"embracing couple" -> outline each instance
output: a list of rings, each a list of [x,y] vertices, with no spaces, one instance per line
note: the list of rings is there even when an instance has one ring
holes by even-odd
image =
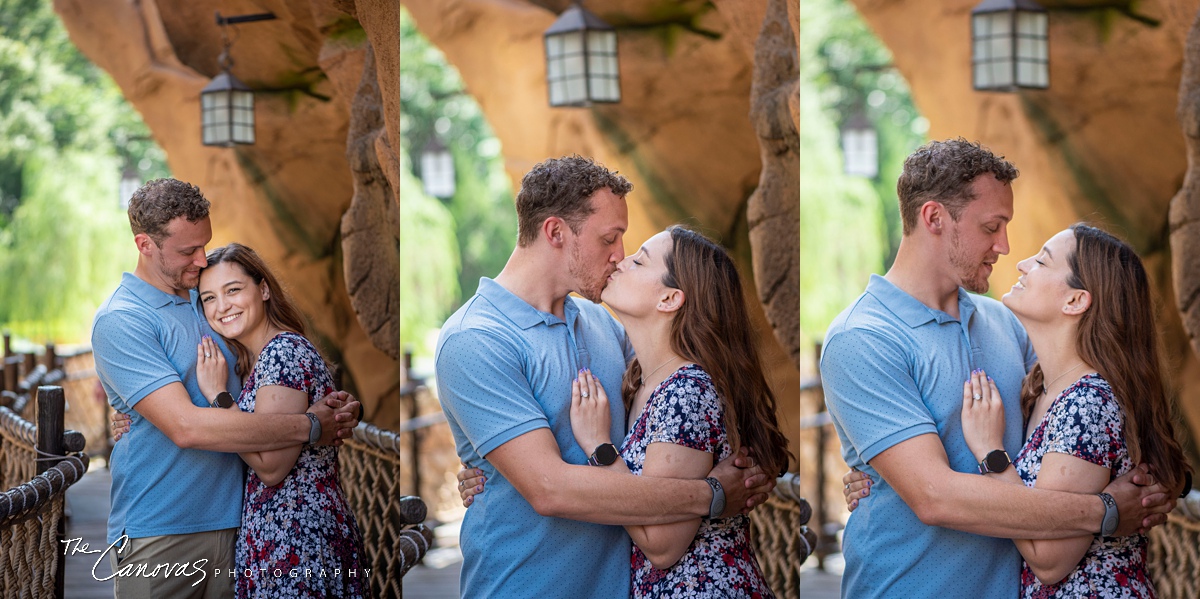
[[[1176,495],[1190,487],[1191,473],[1173,431],[1160,363],[1148,275],[1131,246],[1099,229],[1079,223],[1051,237],[1036,254],[1018,263],[1019,280],[999,302],[983,296],[995,261],[1009,250],[1006,229],[1013,216],[1014,165],[976,144],[960,139],[928,143],[907,159],[897,187],[904,234],[895,262],[885,277],[872,276],[864,293],[829,326],[821,360],[822,383],[847,464],[856,469],[845,477],[846,498],[853,512],[844,531],[843,598],[968,597],[973,599],[1155,597],[1146,562],[1146,528],[1163,523]]]
[[[147,182],[131,197],[128,213],[138,255],[137,267],[98,310],[91,333],[96,370],[115,414],[114,429],[123,434],[111,453],[112,487],[107,539],[117,598],[334,597],[362,597],[369,594],[369,575],[358,528],[338,482],[337,446],[357,424],[358,401],[335,389],[325,361],[305,336],[306,321],[262,259],[251,249],[235,243],[204,253],[212,236],[208,202],[197,187],[171,178]]]
[[[468,511],[461,528],[461,594],[469,598],[518,597],[772,597],[749,543],[746,510],[763,501],[789,458],[776,417],[776,402],[763,373],[737,270],[726,250],[696,232],[674,226],[650,238],[632,255],[624,256],[623,236],[628,226],[626,196],[633,186],[623,177],[586,158],[571,156],[539,163],[524,178],[516,200],[519,244],[496,279],[481,279],[478,291],[444,324],[437,347],[436,366],[439,397],[466,469],[458,474]],[[620,321],[598,304],[602,299]]]

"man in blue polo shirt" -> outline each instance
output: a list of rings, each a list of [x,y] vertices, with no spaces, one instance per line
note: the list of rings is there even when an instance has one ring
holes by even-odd
[[[581,369],[589,368],[608,392],[617,394],[631,349],[622,326],[597,303],[608,278],[624,255],[622,239],[628,224],[625,196],[632,188],[627,180],[588,159],[574,156],[540,162],[524,178],[516,200],[519,244],[496,280],[481,278],[479,290],[443,326],[436,354],[437,388],[463,463],[484,471],[488,491],[476,497],[464,520],[460,539],[464,558],[460,587],[465,598],[524,597],[559,597],[607,599],[630,596],[630,538],[618,524],[659,524],[712,515],[728,516],[763,499],[771,483],[758,468],[737,469],[729,459],[709,473],[721,482],[717,490],[703,480],[665,479],[618,474],[586,464],[607,464],[618,458],[614,448],[606,443],[589,455],[577,446],[570,428],[571,383]],[[621,402],[612,402],[611,442],[618,445],[624,436],[625,413]],[[573,291],[590,301],[567,297]]]
[[[1010,538],[1062,538],[1097,533],[1105,514],[1105,505],[1098,496],[1032,489],[979,476],[979,465],[963,439],[960,416],[963,383],[974,369],[984,369],[994,380],[1003,398],[1018,398],[1023,376],[1036,360],[1022,325],[1000,302],[983,296],[995,261],[1009,250],[1006,227],[1013,214],[1012,180],[1019,174],[1012,164],[976,144],[962,139],[926,144],[907,159],[897,187],[904,234],[893,266],[884,277],[872,276],[865,292],[836,318],[827,331],[820,367],[827,405],[839,435],[846,464],[870,475],[872,488],[853,513],[844,532],[842,596],[856,599],[924,597],[969,597],[973,599],[1007,599],[1018,595],[1021,558]],[[1127,474],[1104,489],[1118,500],[1121,536],[1162,520],[1172,504],[1157,485],[1138,487]],[[1010,401],[1005,404],[1006,428],[1002,451],[1015,457],[1023,444],[1020,402]],[[1160,498],[1144,508],[1142,498]],[[1007,460],[996,450],[998,468]]]
[[[233,597],[233,578],[224,575],[235,568],[233,560],[236,529],[240,526],[244,466],[236,452],[270,450],[307,443],[334,443],[357,424],[352,415],[359,405],[351,400],[335,412],[334,407],[349,397],[342,393],[317,403],[307,414],[248,414],[238,410],[212,409],[231,396],[204,397],[194,376],[202,336],[213,336],[231,367],[227,392],[235,397],[241,389],[233,369],[236,358],[210,328],[195,300],[200,270],[206,265],[205,248],[212,235],[208,216],[209,204],[197,187],[171,178],[149,181],[132,196],[128,213],[139,256],[134,273],[125,273],[119,287],[97,312],[92,329],[92,344],[98,375],[113,408],[132,417],[129,430],[110,456],[112,467],[111,509],[106,539],[117,548],[110,551],[117,597]]]

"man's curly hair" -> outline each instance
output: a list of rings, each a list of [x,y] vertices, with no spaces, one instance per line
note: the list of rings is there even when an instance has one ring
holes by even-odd
[[[908,235],[916,226],[921,205],[930,200],[938,201],[944,205],[953,220],[957,221],[966,205],[975,199],[971,189],[971,182],[982,174],[991,173],[997,180],[1007,184],[1019,176],[1019,171],[1002,156],[998,157],[977,142],[970,142],[960,137],[956,139],[930,142],[919,148],[907,158],[897,184],[897,191],[904,235]]]
[[[555,216],[563,219],[574,233],[578,233],[581,225],[595,210],[588,200],[597,190],[607,188],[618,197],[624,198],[632,189],[632,184],[622,176],[598,164],[594,160],[576,155],[548,159],[534,166],[524,177],[516,201],[518,220],[518,246],[526,247],[536,239],[539,229],[546,218]]]
[[[205,198],[197,186],[171,178],[162,178],[146,182],[133,195],[129,203],[128,216],[133,234],[145,233],[160,247],[167,234],[167,229],[169,222],[181,216],[192,224],[209,216],[210,202]]]

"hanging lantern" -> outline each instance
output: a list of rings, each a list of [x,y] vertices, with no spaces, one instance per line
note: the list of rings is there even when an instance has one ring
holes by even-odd
[[[613,27],[575,2],[544,32],[549,100],[550,106],[587,106],[593,103],[615,103],[620,101],[619,71],[616,32]]]
[[[119,198],[119,204],[122,210],[127,210],[132,196],[138,190],[142,183],[140,174],[134,167],[127,165],[123,170],[118,190]]]
[[[232,75],[231,43],[226,33],[226,26],[261,21],[277,19],[272,12],[230,17],[222,17],[218,11],[215,19],[220,28],[223,50],[218,59],[222,71],[201,92],[202,126],[202,144],[209,146],[231,147],[237,144],[255,144],[254,94],[252,90]]]
[[[1048,14],[1042,6],[1032,0],[984,0],[972,10],[972,77],[974,89],[984,91],[1015,91],[1020,88],[1044,89],[1048,87]]]
[[[456,190],[456,181],[453,157],[450,152],[435,135],[423,148],[421,154],[421,177],[426,195],[444,199],[453,197]]]
[[[868,178],[875,178],[878,174],[878,135],[871,123],[862,112],[856,112],[847,120],[842,129],[841,133],[844,164],[844,171],[847,175]]]

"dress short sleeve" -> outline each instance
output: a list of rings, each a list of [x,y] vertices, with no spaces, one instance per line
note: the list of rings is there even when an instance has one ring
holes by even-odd
[[[315,398],[316,376],[324,364],[320,356],[312,345],[301,336],[291,333],[283,333],[272,339],[262,351],[256,368],[259,386],[277,385],[305,392],[310,396],[310,404],[321,396]]]
[[[1123,413],[1110,388],[1093,384],[1086,379],[1076,384],[1053,404],[1045,433],[1046,443],[1045,451],[1070,455],[1110,469],[1118,467],[1124,446],[1123,432]]]
[[[727,439],[722,408],[714,387],[707,376],[696,376],[683,372],[676,372],[652,399],[648,416],[648,443],[671,443],[718,455]]]

